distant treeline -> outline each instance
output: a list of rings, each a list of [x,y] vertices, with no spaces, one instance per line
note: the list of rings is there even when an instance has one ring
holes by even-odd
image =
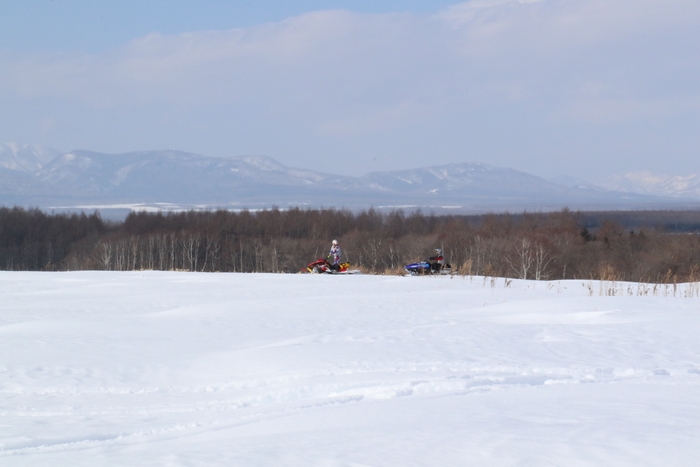
[[[0,208],[0,270],[164,270],[295,273],[312,260],[326,254],[332,238],[339,241],[346,259],[367,273],[400,273],[404,264],[432,255],[435,248],[443,248],[447,261],[461,274],[539,279],[594,279],[654,282],[680,282],[700,280],[700,211],[582,212],[562,211],[550,213],[493,214],[468,216],[394,212],[302,209],[230,212],[226,211],[193,211],[174,213],[132,213],[122,222],[106,222],[97,214],[47,214],[39,209]]]

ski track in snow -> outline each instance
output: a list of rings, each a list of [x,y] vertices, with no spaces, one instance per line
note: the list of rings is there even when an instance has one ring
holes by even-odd
[[[700,299],[679,296],[590,296],[590,283],[512,281],[509,286],[480,278],[167,273],[157,272],[2,273],[0,277],[0,449],[0,465],[542,465],[698,465],[700,420]]]

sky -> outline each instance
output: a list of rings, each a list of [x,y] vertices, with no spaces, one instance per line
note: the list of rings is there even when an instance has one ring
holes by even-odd
[[[594,181],[613,175],[642,170],[677,175],[700,172],[700,4],[697,0],[591,0],[351,1],[158,1],[0,0],[0,142],[32,143],[64,150],[85,149],[109,153],[161,149],[177,149],[215,157],[267,155],[286,165],[346,175],[464,162],[478,162],[521,170],[545,177],[568,175]]]

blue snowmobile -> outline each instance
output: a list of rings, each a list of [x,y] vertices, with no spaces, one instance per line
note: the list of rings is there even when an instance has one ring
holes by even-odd
[[[441,249],[436,249],[436,255],[428,258],[428,260],[411,263],[405,266],[404,268],[409,275],[433,275],[437,274],[442,275],[446,275],[451,273],[451,265],[447,263],[444,263],[444,257]]]

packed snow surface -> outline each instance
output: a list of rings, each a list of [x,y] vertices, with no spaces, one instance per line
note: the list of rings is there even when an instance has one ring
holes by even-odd
[[[633,284],[619,284],[614,296],[607,296],[609,285],[577,281],[537,282],[461,277],[413,277],[132,272],[0,273],[0,466],[616,466],[700,466],[700,300],[691,289],[652,289]]]

